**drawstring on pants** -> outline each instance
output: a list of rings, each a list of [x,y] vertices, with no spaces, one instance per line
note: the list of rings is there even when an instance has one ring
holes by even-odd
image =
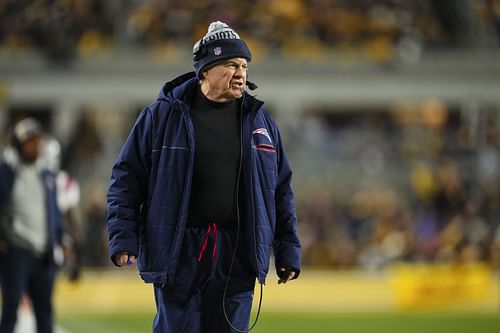
[[[213,222],[208,224],[208,228],[206,233],[205,234],[201,249],[200,250],[198,257],[198,262],[201,262],[204,254],[208,245],[208,238],[213,231],[214,236],[212,254],[212,265],[215,261],[215,259],[217,248],[217,244],[218,234],[217,227],[216,223],[213,223]]]

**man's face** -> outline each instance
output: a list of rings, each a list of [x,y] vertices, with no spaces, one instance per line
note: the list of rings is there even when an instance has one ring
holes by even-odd
[[[217,102],[227,102],[242,97],[246,83],[247,73],[247,60],[243,58],[233,58],[224,61],[214,66],[203,72],[204,77],[202,85],[202,92],[210,99]]]
[[[20,156],[23,161],[28,164],[34,163],[37,160],[41,153],[42,147],[42,141],[43,141],[41,136],[36,136],[34,137],[29,139],[20,145]]]

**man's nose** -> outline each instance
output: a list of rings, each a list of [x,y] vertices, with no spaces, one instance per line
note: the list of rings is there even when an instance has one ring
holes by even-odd
[[[235,72],[234,76],[239,77],[237,78],[241,77],[245,77],[246,72],[245,71],[244,67],[242,66],[238,66]]]

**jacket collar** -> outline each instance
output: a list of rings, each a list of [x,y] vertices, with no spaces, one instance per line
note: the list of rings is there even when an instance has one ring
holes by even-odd
[[[195,72],[189,72],[179,76],[171,81],[165,83],[159,94],[157,100],[164,100],[172,102],[179,101],[189,105],[191,93],[193,92],[194,85],[198,82]],[[256,112],[264,103],[255,97],[245,92],[243,99],[243,110],[246,112]]]

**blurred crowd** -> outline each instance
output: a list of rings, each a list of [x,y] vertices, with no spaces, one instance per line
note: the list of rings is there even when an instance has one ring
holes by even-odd
[[[0,0],[0,49],[5,53],[15,55],[26,53],[37,53],[41,54],[55,63],[64,64],[79,55],[85,55],[86,52],[101,51],[111,46],[114,39],[113,20],[103,9],[106,2],[81,0]]]
[[[57,63],[64,63],[77,57],[93,56],[123,48],[141,48],[165,55],[188,49],[204,34],[208,23],[214,20],[223,20],[238,31],[260,58],[276,54],[286,58],[311,60],[334,59],[340,54],[351,60],[358,57],[380,63],[385,63],[398,58],[409,61],[417,61],[423,47],[444,47],[497,46],[500,39],[500,0],[432,0],[412,1],[390,0],[256,0],[231,1],[187,0],[180,1],[148,0],[14,0],[0,0],[0,50],[4,53],[40,52]]]
[[[448,112],[445,106],[435,101],[423,103],[417,112],[409,111],[406,116],[396,113],[378,116],[358,114],[352,115],[356,122],[339,126],[324,125],[325,119],[315,126],[314,137],[290,144],[300,146],[290,152],[295,166],[298,209],[304,252],[304,264],[340,268],[363,267],[369,269],[379,269],[397,262],[485,263],[500,268],[500,146],[498,110],[476,111],[467,110]],[[471,122],[470,116],[475,113],[478,119]],[[310,121],[317,123],[319,117],[313,117]]]

